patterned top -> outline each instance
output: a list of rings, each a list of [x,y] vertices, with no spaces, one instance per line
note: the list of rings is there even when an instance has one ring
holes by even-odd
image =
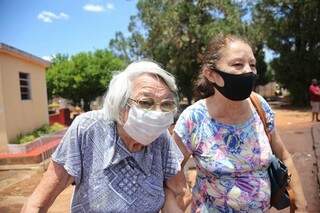
[[[125,148],[124,144],[117,134],[115,122],[104,120],[102,111],[92,111],[81,115],[76,118],[69,129],[58,147],[52,156],[52,160],[65,168],[68,173],[75,178],[76,185],[72,201],[71,212],[159,212],[164,202],[164,183],[166,179],[176,174],[180,169],[180,163],[183,158],[182,154],[177,146],[172,140],[168,133],[164,133],[150,145],[139,152],[131,153]]]
[[[255,110],[249,119],[242,124],[236,125],[223,124],[210,117],[204,100],[200,100],[186,109],[181,115],[174,130],[180,137],[188,150],[193,156],[195,160],[197,168],[197,177],[193,192],[192,212],[263,212],[268,211],[270,198],[270,182],[267,169],[271,161],[272,151],[262,123],[258,114]],[[270,132],[274,129],[274,114],[266,101],[260,95],[259,98],[263,108],[266,113],[268,128]]]

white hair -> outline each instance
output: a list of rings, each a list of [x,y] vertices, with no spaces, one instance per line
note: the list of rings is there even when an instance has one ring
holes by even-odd
[[[133,80],[143,74],[150,74],[158,76],[163,80],[173,94],[176,102],[178,101],[177,91],[177,87],[175,82],[175,78],[168,72],[161,68],[157,63],[151,61],[143,60],[142,61],[134,62],[128,65],[124,71],[116,73],[112,78],[109,84],[108,90],[106,94],[103,106],[103,110],[108,120],[113,120],[121,123],[120,118],[120,112],[126,107],[128,99],[131,97],[132,88],[132,84]]]

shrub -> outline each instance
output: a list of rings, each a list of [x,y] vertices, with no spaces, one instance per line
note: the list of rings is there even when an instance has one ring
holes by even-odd
[[[41,136],[48,134],[54,133],[61,130],[65,128],[66,127],[58,123],[55,123],[51,125],[46,124],[32,132],[24,135],[19,135],[16,139],[16,140],[9,142],[12,144],[22,144],[30,142]]]
[[[54,125],[49,126],[48,131],[49,133],[53,133],[61,130],[64,129],[64,125],[57,123],[52,124]]]
[[[37,138],[33,135],[26,135],[22,137],[21,138],[19,142],[19,144],[21,144],[29,142]]]

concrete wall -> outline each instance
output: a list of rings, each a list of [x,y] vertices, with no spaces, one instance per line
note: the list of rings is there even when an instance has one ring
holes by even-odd
[[[4,53],[0,53],[0,60],[2,76],[3,101],[5,110],[5,120],[7,136],[9,141],[15,139],[20,134],[29,132],[43,125],[48,123],[48,108],[45,75],[45,71],[43,66],[37,65],[28,61],[11,56]],[[19,72],[29,73],[30,78],[31,100],[21,100],[19,76]]]
[[[3,76],[1,62],[2,58],[0,56],[0,151],[6,150],[6,145],[8,142],[6,130],[6,126],[5,122],[6,120],[5,116],[5,112],[3,96],[3,83],[2,74]]]
[[[277,88],[278,90],[277,86],[277,83],[275,82],[270,82],[265,85],[264,86],[260,85],[256,87],[255,91],[261,95],[261,96],[266,97],[274,97],[276,94]]]

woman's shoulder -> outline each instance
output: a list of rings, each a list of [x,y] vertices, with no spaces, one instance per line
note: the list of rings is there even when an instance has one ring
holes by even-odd
[[[198,117],[199,119],[199,115],[204,115],[207,113],[205,105],[205,100],[203,99],[201,99],[189,106],[185,109],[183,111],[180,116],[187,117],[193,120],[197,120]],[[202,117],[204,116],[200,116]]]
[[[258,97],[262,107],[265,112],[269,113],[273,113],[273,111],[271,107],[264,97],[263,98],[260,94],[256,93],[254,94]]]
[[[114,122],[106,119],[105,112],[104,114],[103,110],[93,110],[95,111],[90,111],[83,113],[76,117],[72,123],[71,128],[78,128],[82,131],[87,131],[90,129],[95,128],[98,124],[98,126],[111,127],[114,125]]]

